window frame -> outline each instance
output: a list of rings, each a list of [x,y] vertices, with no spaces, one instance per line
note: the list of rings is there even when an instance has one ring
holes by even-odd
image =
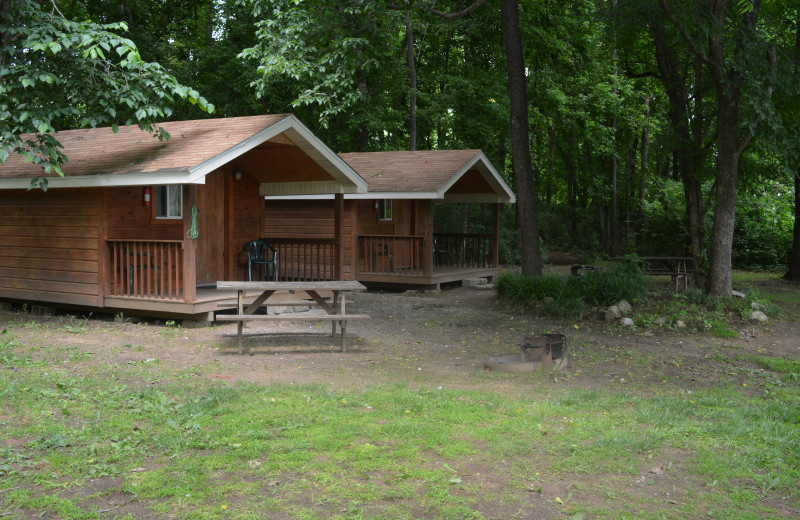
[[[381,221],[393,221],[393,204],[392,199],[379,199],[378,220]]]
[[[159,185],[154,187],[153,194],[154,204],[153,215],[155,220],[164,221],[175,221],[183,219],[183,194],[182,185]],[[170,192],[177,189],[178,215],[170,215],[169,201],[170,197]],[[166,209],[167,215],[159,215],[161,195],[166,193],[167,201]]]

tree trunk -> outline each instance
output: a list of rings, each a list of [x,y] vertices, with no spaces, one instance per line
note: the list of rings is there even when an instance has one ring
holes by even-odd
[[[790,260],[788,272],[784,275],[784,279],[796,281],[800,281],[800,167],[795,174],[794,185],[795,192],[794,203],[794,213],[795,217],[793,239],[792,254]]]
[[[555,129],[553,125],[548,125],[548,132],[549,145],[548,156],[548,174],[546,190],[545,206],[548,211],[551,209],[552,193],[552,183],[554,171],[555,142],[556,138],[555,133]]]
[[[413,151],[417,149],[417,75],[415,66],[414,43],[413,28],[411,22],[410,11],[406,9],[405,14],[406,42],[407,46],[407,59],[409,71],[410,89],[409,118],[409,150]]]
[[[714,297],[729,297],[732,290],[732,249],[735,218],[736,187],[739,155],[738,125],[739,99],[738,95],[730,96],[728,90],[736,88],[729,84],[722,84],[718,89],[719,98],[717,111],[718,129],[718,150],[716,170],[716,200],[709,255],[709,275],[707,283],[708,295]]]
[[[656,58],[660,74],[669,102],[668,117],[676,139],[672,160],[672,178],[682,182],[686,199],[686,214],[689,227],[693,261],[695,268],[695,287],[705,287],[705,266],[707,241],[705,233],[705,217],[706,211],[702,195],[702,184],[698,178],[697,165],[700,160],[699,149],[701,143],[702,130],[699,126],[690,130],[689,120],[701,119],[697,110],[692,114],[696,117],[690,117],[689,108],[689,98],[684,80],[682,68],[679,64],[674,50],[668,46],[664,26],[659,18],[653,17],[650,21],[650,29],[655,46]],[[695,83],[699,80],[700,69],[695,61]],[[702,100],[694,100],[696,107]],[[682,253],[676,250],[674,254]]]
[[[528,109],[525,67],[517,0],[501,0],[501,18],[504,44],[506,56],[510,107],[510,137],[512,152],[512,160],[518,197],[517,204],[520,215],[522,270],[522,274],[528,276],[537,276],[542,274],[542,265],[538,221],[536,188],[533,182],[531,159],[528,138]]]
[[[649,119],[650,115],[649,104],[649,97],[645,97],[645,122],[642,128],[641,139],[642,144],[641,149],[640,179],[637,209],[637,218],[635,230],[636,236],[636,244],[637,250],[641,245],[641,236],[644,225],[644,221],[645,217],[644,210],[646,198],[647,174],[649,147]]]

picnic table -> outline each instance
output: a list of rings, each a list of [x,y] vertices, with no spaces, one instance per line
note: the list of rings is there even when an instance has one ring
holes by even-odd
[[[341,331],[341,352],[346,352],[346,329],[348,320],[370,319],[368,314],[347,314],[345,294],[350,291],[366,289],[363,285],[356,281],[312,281],[306,282],[218,281],[217,290],[237,291],[236,314],[230,315],[218,315],[216,319],[222,321],[237,321],[238,349],[240,355],[243,351],[242,335],[244,323],[248,321],[303,321],[324,320],[332,322],[332,336],[336,337],[337,323]],[[299,313],[287,315],[256,314],[260,308],[267,305],[270,298],[278,293],[303,292],[314,302],[305,302],[306,305],[317,305],[327,313],[312,315]],[[245,303],[247,292],[258,294],[253,302]],[[331,293],[330,301],[325,297],[324,293]],[[287,305],[284,301],[275,305]]]
[[[694,273],[693,261],[692,257],[677,256],[645,256],[643,257],[614,257],[610,260],[621,262],[633,262],[639,265],[645,274],[653,276],[658,276],[662,275],[671,276],[677,291],[681,280],[686,290],[688,287],[688,274]]]

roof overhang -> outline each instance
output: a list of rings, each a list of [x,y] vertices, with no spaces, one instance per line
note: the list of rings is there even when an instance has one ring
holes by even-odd
[[[61,177],[57,176],[45,176],[48,182],[48,188],[79,188],[195,184],[204,184],[207,175],[247,152],[283,133],[316,162],[331,176],[333,180],[322,183],[278,183],[260,184],[260,190],[264,194],[273,191],[284,194],[297,193],[367,193],[367,182],[362,178],[343,160],[331,150],[293,115],[289,115],[232,147],[186,170],[148,172],[125,174],[112,174],[82,175]],[[8,179],[0,179],[0,189],[28,189],[32,180],[28,177]],[[296,184],[298,188],[306,188],[312,191],[285,190],[285,184]],[[327,188],[331,191],[313,191]]]

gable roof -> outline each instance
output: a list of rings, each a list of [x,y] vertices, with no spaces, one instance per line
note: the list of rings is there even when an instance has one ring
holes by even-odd
[[[427,199],[444,200],[448,202],[497,202],[514,203],[517,197],[481,150],[435,150],[431,151],[415,151],[344,153],[339,156],[368,182],[368,193],[364,195],[352,195],[347,198]]]
[[[206,175],[281,134],[323,168],[334,179],[324,185],[311,187],[317,193],[365,193],[367,183],[294,116],[289,114],[167,122],[158,124],[172,136],[170,140],[160,141],[136,126],[121,127],[115,135],[110,127],[62,131],[55,134],[69,160],[63,167],[64,177],[48,176],[49,187],[129,186],[159,184],[204,184]],[[14,153],[0,169],[0,189],[28,188],[31,179],[43,174],[39,166],[25,163],[21,156]],[[296,185],[289,178],[285,184]]]

